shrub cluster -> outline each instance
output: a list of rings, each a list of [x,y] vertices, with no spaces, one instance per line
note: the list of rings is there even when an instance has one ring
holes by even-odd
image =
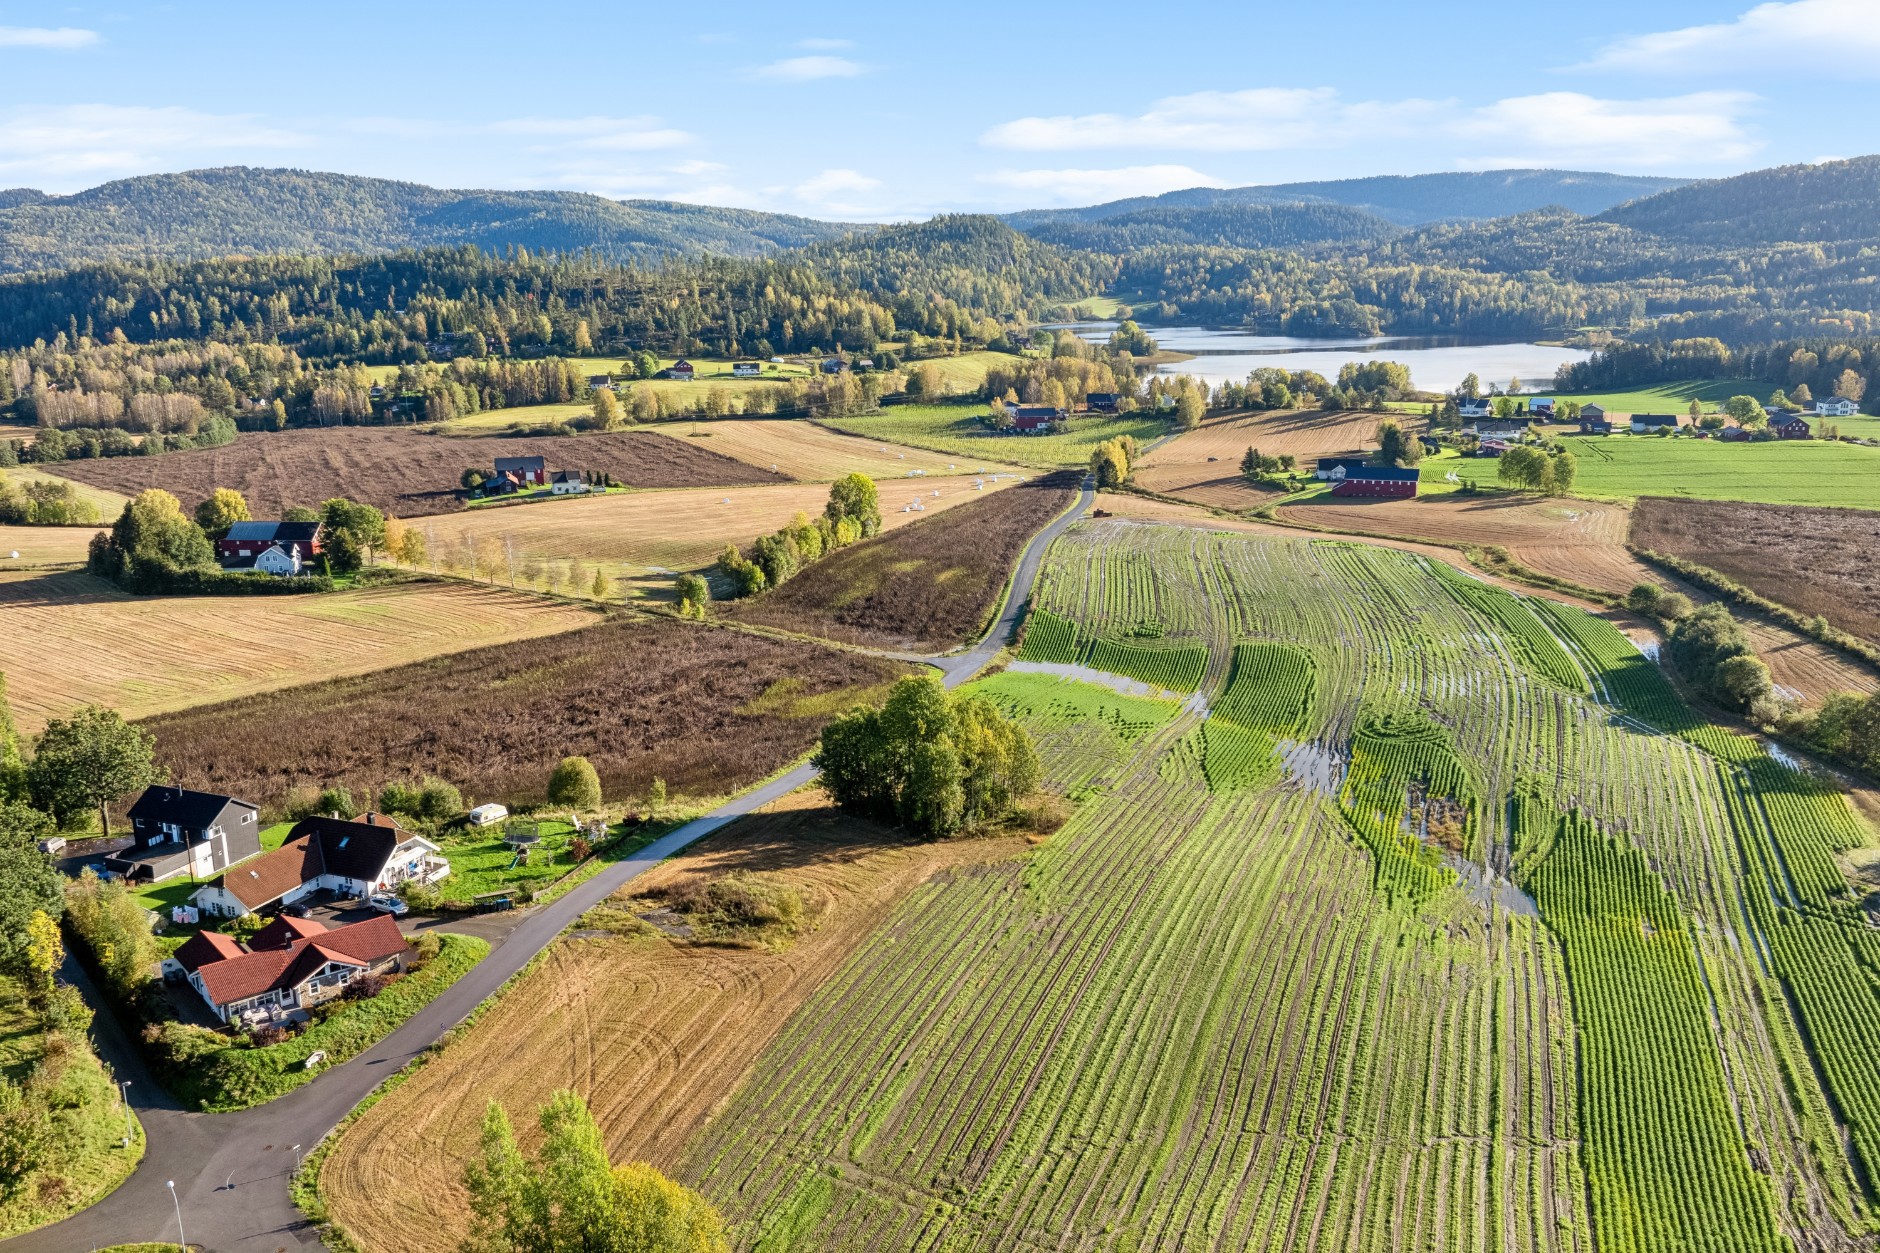
[[[1705,696],[1730,709],[1747,712],[1760,721],[1773,721],[1773,683],[1767,665],[1755,656],[1751,640],[1723,605],[1713,603],[1694,611],[1671,627],[1668,638],[1669,655],[1683,677]]]
[[[874,482],[862,473],[852,473],[833,483],[824,512],[813,520],[800,511],[789,525],[757,540],[746,554],[729,545],[717,561],[717,569],[732,585],[734,598],[748,597],[784,583],[805,566],[830,552],[879,533],[881,525],[878,495]],[[682,612],[687,597],[681,592]],[[692,602],[702,611],[703,602]]]

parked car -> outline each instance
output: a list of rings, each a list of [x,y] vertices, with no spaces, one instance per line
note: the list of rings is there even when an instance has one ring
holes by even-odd
[[[467,821],[469,825],[479,827],[487,826],[504,820],[509,816],[507,808],[499,804],[487,803],[476,807],[469,811]]]
[[[298,902],[293,902],[281,906],[279,911],[281,915],[298,918],[309,917],[310,909],[308,905]]]
[[[409,913],[409,906],[399,897],[388,894],[372,895],[367,902],[369,907],[380,913],[401,917]]]

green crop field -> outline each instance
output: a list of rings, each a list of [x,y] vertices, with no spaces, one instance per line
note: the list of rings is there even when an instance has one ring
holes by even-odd
[[[1839,859],[1874,838],[1834,787],[1691,713],[1659,671],[1605,618],[1476,583],[1410,552],[1097,520],[1071,529],[1051,548],[1023,648],[1035,660],[1145,666],[1143,652],[1196,683],[1196,695],[1153,699],[1036,671],[1006,672],[975,686],[1033,730],[1052,789],[1075,799],[1073,818],[1025,859],[957,869],[918,888],[786,1024],[737,1091],[690,1142],[677,1170],[725,1210],[745,1249],[1219,1249],[1751,1253],[1869,1246],[1877,1217],[1866,1180],[1880,1172],[1880,946]]]
[[[1582,404],[1597,404],[1611,412],[1623,413],[1646,412],[1685,414],[1693,398],[1700,401],[1707,410],[1717,410],[1733,396],[1750,395],[1766,403],[1773,389],[1772,385],[1751,379],[1707,379],[1666,383],[1648,387],[1612,392],[1566,392],[1544,391],[1536,394],[1543,398],[1569,399]]]
[[[1709,440],[1622,435],[1606,437],[1565,437],[1560,442],[1575,453],[1579,467],[1574,493],[1590,497],[1628,499],[1646,495],[1780,504],[1823,505],[1880,508],[1880,448],[1819,441],[1772,442],[1735,444]]]
[[[1145,415],[1075,418],[1069,422],[1069,430],[1063,435],[1003,435],[991,433],[979,420],[986,411],[984,405],[896,405],[877,416],[825,419],[822,424],[837,430],[869,438],[954,454],[969,459],[1053,468],[1086,466],[1097,443],[1128,433],[1143,445],[1170,433],[1173,428],[1167,419]]]

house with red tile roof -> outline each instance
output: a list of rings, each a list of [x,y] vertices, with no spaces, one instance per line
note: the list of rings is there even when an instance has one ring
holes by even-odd
[[[275,918],[245,946],[225,935],[204,931],[188,939],[165,964],[166,976],[190,984],[224,1023],[270,1021],[305,1011],[341,995],[348,985],[365,976],[403,970],[410,947],[391,916],[380,915],[333,929],[313,919]]]
[[[408,880],[429,884],[449,875],[449,867],[437,844],[397,826],[389,817],[369,812],[356,820],[314,816],[295,824],[280,848],[236,864],[191,896],[191,902],[207,915],[232,918],[293,902],[323,889],[345,898],[395,891]]]

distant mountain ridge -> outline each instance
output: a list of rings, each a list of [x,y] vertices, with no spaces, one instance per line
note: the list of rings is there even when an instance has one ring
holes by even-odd
[[[756,256],[837,238],[860,228],[789,215],[652,200],[618,201],[582,192],[451,190],[392,180],[297,170],[227,167],[129,178],[67,196],[51,196],[29,189],[0,190],[0,273],[118,260],[191,260],[236,254],[299,253],[382,253],[406,248],[471,244],[494,252],[513,245],[540,251],[593,251],[613,260],[645,260],[707,252],[735,256]]]
[[[1194,188],[1076,208],[1025,211],[1004,216],[1015,228],[1030,233],[1047,224],[1069,221],[1093,222],[1155,208],[1207,208],[1238,205],[1335,204],[1372,214],[1400,227],[1414,227],[1438,221],[1498,217],[1549,207],[1563,207],[1582,215],[1599,214],[1620,204],[1686,185],[1689,180],[1578,171],[1513,169],[1508,170],[1377,177],[1228,188]]]
[[[1781,243],[1836,243],[1880,238],[1880,154],[1844,160],[1764,169],[1732,177],[1692,183],[1645,199],[1617,206],[1598,215],[1600,220],[1682,242],[1712,245],[1769,245]]]

